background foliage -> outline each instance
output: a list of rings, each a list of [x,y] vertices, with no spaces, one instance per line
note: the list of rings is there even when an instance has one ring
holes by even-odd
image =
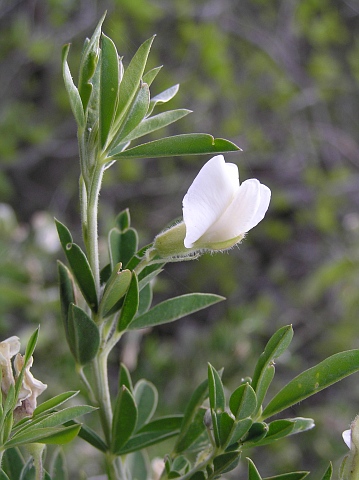
[[[84,36],[90,34],[105,9],[109,11],[103,30],[113,38],[126,64],[143,40],[157,33],[148,66],[165,65],[156,82],[158,92],[178,82],[182,85],[170,108],[190,108],[195,112],[168,129],[168,133],[205,132],[231,139],[243,148],[243,153],[227,155],[226,160],[238,163],[242,178],[256,177],[272,189],[273,200],[265,221],[249,234],[243,245],[226,255],[204,256],[198,262],[169,265],[156,286],[156,302],[168,297],[169,292],[180,294],[198,290],[226,295],[228,301],[176,324],[159,327],[141,337],[128,335],[117,353],[132,369],[138,363],[136,376],[149,378],[163,392],[160,402],[163,413],[179,411],[190,390],[206,376],[207,360],[217,368],[225,367],[225,383],[235,385],[241,377],[252,373],[253,361],[277,327],[292,323],[296,334],[289,353],[277,367],[277,382],[281,382],[336,351],[359,347],[356,331],[359,302],[359,205],[358,182],[359,152],[359,61],[359,9],[356,1],[312,0],[220,0],[107,0],[102,2],[66,0],[2,0],[0,7],[0,139],[0,313],[0,333],[3,338],[13,333],[26,338],[38,323],[42,326],[35,360],[36,374],[54,393],[78,387],[61,329],[56,284],[56,258],[60,254],[52,219],[53,215],[62,219],[81,242],[77,194],[78,165],[75,127],[61,76],[61,46],[72,41],[70,64],[73,72],[78,62]],[[106,178],[100,205],[101,230],[106,233],[119,210],[129,206],[133,225],[140,230],[143,245],[181,212],[181,199],[204,160],[190,157],[177,159],[122,160]],[[347,451],[339,436],[358,411],[359,388],[355,376],[295,407],[295,414],[314,418],[318,428],[290,442],[277,443],[274,450],[262,449],[258,465],[264,477],[292,468],[322,471],[328,460],[337,460]],[[136,353],[140,342],[143,350],[139,359]]]

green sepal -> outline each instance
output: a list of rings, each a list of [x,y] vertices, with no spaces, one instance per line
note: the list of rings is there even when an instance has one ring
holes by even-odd
[[[137,233],[135,229],[129,228],[122,232],[116,227],[110,230],[108,238],[109,247],[111,263],[113,266],[120,262],[121,262],[124,267],[127,267],[129,261],[135,254],[138,248],[138,237]]]
[[[125,331],[137,313],[139,306],[139,287],[137,277],[135,272],[132,272],[132,276],[121,310],[117,325],[117,331],[120,332]]]
[[[248,382],[239,386],[232,394],[229,401],[229,407],[231,411],[236,418],[236,420],[240,420],[251,416],[256,409],[257,401],[255,392]]]
[[[74,243],[70,232],[66,226],[57,220],[55,219],[56,226],[62,247],[69,263],[72,272],[83,295],[90,308],[95,312],[97,312],[98,304],[97,295],[94,277],[92,271],[85,254],[79,246]]]
[[[144,42],[138,49],[124,73],[120,86],[119,97],[119,102],[117,112],[117,118],[119,124],[122,117],[126,112],[133,100],[140,85],[141,79],[143,75],[147,60],[154,37],[154,36]]]
[[[160,303],[147,312],[135,318],[127,328],[130,330],[145,328],[172,322],[202,309],[224,300],[224,297],[212,294],[198,293],[192,293],[179,296]]]
[[[102,33],[101,40],[101,51],[100,60],[101,64],[100,79],[100,88],[99,123],[100,143],[102,149],[105,146],[114,120],[118,97],[119,81],[119,61],[116,47],[111,39]]]
[[[78,90],[73,81],[72,77],[67,61],[67,59],[70,47],[70,44],[68,44],[63,46],[62,53],[62,57],[63,77],[65,85],[66,90],[68,94],[69,99],[71,108],[76,121],[78,125],[79,129],[83,130],[85,127],[85,116],[81,98]]]
[[[267,418],[301,401],[359,370],[359,349],[337,353],[329,357],[315,366],[301,373],[280,390],[265,408],[262,414],[263,419]]]
[[[131,436],[136,426],[138,412],[135,400],[133,396],[126,386],[123,385],[120,390],[116,400],[112,425],[112,432],[111,453],[118,455]]]
[[[192,134],[185,134],[168,137],[156,140],[118,152],[116,148],[109,152],[111,159],[116,160],[124,158],[153,158],[169,156],[194,155],[231,152],[240,150],[240,148],[233,143],[227,140],[219,138],[216,139],[212,136],[208,134],[198,133]]]
[[[132,275],[130,270],[121,270],[122,266],[121,262],[114,266],[115,267],[106,285],[102,298],[100,302],[99,311],[99,316],[104,317],[111,312],[113,314],[113,308],[125,295],[129,287],[131,281]]]
[[[100,343],[100,336],[98,328],[94,321],[79,307],[71,303],[69,310],[68,319],[69,345],[72,353],[77,363],[81,365],[84,365],[90,362],[96,355],[98,351]]]

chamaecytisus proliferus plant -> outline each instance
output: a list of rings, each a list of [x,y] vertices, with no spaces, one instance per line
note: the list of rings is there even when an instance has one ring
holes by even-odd
[[[77,392],[67,392],[36,406],[36,398],[46,386],[33,378],[29,372],[38,332],[33,335],[23,357],[17,357],[20,345],[16,336],[0,343],[0,360],[2,376],[2,399],[0,411],[2,468],[0,480],[39,479],[63,480],[67,478],[65,459],[58,449],[49,463],[44,457],[45,443],[63,444],[78,435],[103,455],[105,472],[101,478],[125,480],[169,479],[212,480],[234,470],[249,448],[260,447],[312,428],[315,422],[309,418],[287,418],[281,413],[289,407],[359,370],[359,350],[345,351],[332,356],[294,378],[268,401],[266,395],[275,373],[275,360],[288,349],[294,332],[289,324],[273,334],[249,376],[238,380],[238,385],[231,393],[223,387],[221,371],[208,364],[208,376],[194,391],[184,412],[163,417],[156,415],[158,394],[154,385],[143,378],[134,385],[126,365],[119,365],[117,395],[111,399],[107,367],[108,356],[125,333],[172,322],[223,300],[221,296],[208,293],[192,293],[171,298],[152,306],[152,285],[167,263],[192,260],[203,253],[228,250],[242,240],[246,234],[264,218],[270,202],[271,190],[256,179],[249,179],[240,184],[237,166],[224,160],[223,153],[241,150],[232,142],[201,133],[177,135],[141,143],[143,137],[182,118],[191,111],[185,109],[169,110],[154,114],[156,105],[167,103],[178,92],[176,85],[151,98],[150,88],[161,67],[146,71],[146,64],[153,38],[148,39],[139,48],[125,69],[113,41],[102,32],[103,17],[91,38],[85,41],[81,57],[77,86],[73,80],[67,61],[70,45],[63,48],[63,75],[71,107],[76,120],[81,172],[79,183],[83,246],[76,244],[69,229],[59,220],[55,222],[67,263],[58,262],[60,297],[63,323],[69,348],[88,395],[88,405],[59,408]],[[125,209],[117,216],[108,235],[108,263],[100,265],[98,238],[98,202],[103,175],[112,164],[122,160],[212,153],[212,158],[203,166],[183,199],[183,220],[160,232],[151,244],[140,248],[138,234],[131,224],[129,211]],[[146,449],[172,437],[172,448],[154,472],[148,459]],[[97,432],[78,416],[98,415],[100,428]],[[285,473],[271,479],[300,480],[309,472]],[[260,474],[252,461],[248,459],[248,479],[261,480]],[[352,478],[355,451],[342,472],[343,478]],[[328,480],[333,475],[330,465],[322,478]]]

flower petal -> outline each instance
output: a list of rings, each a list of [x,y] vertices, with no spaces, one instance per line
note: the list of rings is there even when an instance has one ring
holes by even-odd
[[[270,192],[269,188],[263,185],[256,179],[249,179],[241,184],[233,201],[218,221],[212,225],[202,237],[200,242],[222,242],[243,235],[260,222],[263,218],[268,208],[270,199]]]
[[[202,168],[193,182],[183,200],[183,216],[186,227],[186,236],[184,242],[185,248],[191,248],[196,241],[205,233],[207,229],[219,219],[232,201],[239,186],[239,178],[238,169],[235,164],[225,163],[223,155],[218,155],[209,160]]]
[[[346,444],[350,450],[351,448],[351,430],[349,429],[345,431],[342,434],[343,439]]]

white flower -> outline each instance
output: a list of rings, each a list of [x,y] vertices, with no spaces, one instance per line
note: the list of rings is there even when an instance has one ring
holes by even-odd
[[[225,162],[223,155],[218,155],[209,160],[202,168],[193,182],[183,200],[183,216],[186,229],[186,235],[184,241],[184,246],[189,249],[200,248],[215,250],[227,249],[239,242],[249,230],[256,226],[264,217],[269,205],[271,194],[270,189],[255,179],[249,179],[240,184],[237,165]]]
[[[2,373],[1,390],[6,394],[8,393],[10,385],[14,385],[15,381],[14,380],[13,371],[11,361],[12,357],[17,354],[20,350],[20,346],[21,346],[19,338],[16,336],[12,336],[5,340],[0,343],[0,366]]]
[[[33,357],[31,357],[26,366],[22,383],[21,388],[19,394],[19,405],[21,405],[22,413],[31,416],[37,405],[37,398],[47,387],[47,385],[36,379],[34,377],[30,371],[30,369],[33,363]],[[21,371],[24,366],[24,358],[21,354],[17,354],[15,358],[14,365],[17,378]]]
[[[342,433],[342,437],[344,441],[350,450],[351,448],[351,430],[349,429],[347,430],[346,430]]]

